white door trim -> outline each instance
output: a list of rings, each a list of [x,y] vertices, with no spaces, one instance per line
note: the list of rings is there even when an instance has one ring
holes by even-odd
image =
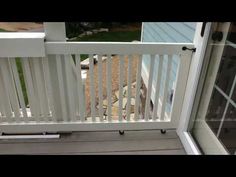
[[[178,133],[179,137],[180,138],[185,150],[188,155],[201,155],[201,153],[197,145],[189,132],[185,131],[185,132]]]
[[[211,129],[207,124],[205,121],[205,117],[207,113],[208,107],[210,102],[213,89],[216,88],[215,83],[216,78],[224,49],[228,31],[230,26],[230,22],[229,22],[221,24],[222,23],[214,23],[212,26],[212,31],[220,30],[221,31],[225,34],[220,42],[214,42],[211,40],[209,40],[206,55],[207,55],[206,59],[210,61],[208,65],[204,64],[204,67],[207,67],[207,73],[203,76],[200,77],[205,78],[204,85],[202,84],[198,86],[202,87],[201,95],[204,95],[204,97],[201,96],[201,102],[197,103],[199,104],[197,112],[194,112],[196,117],[199,119],[195,122],[194,129],[194,133],[196,141],[200,144],[205,154],[228,154],[228,153],[224,146],[221,142],[217,137],[218,137],[219,130],[215,135]],[[226,112],[227,107],[227,103],[225,109]],[[224,115],[222,118],[223,119]],[[219,129],[220,131],[220,126]]]
[[[201,153],[193,139],[188,131],[188,127],[190,122],[190,118],[196,93],[202,67],[208,40],[211,28],[212,23],[207,22],[205,29],[204,35],[202,38],[200,35],[203,23],[199,22],[196,27],[195,35],[193,43],[196,48],[196,52],[193,54],[189,72],[188,80],[185,95],[182,112],[181,111],[181,116],[178,128],[177,129],[177,133],[185,149],[187,154],[197,154],[195,155],[201,154]]]

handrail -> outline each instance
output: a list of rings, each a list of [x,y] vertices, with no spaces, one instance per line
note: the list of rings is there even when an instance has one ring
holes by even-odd
[[[122,42],[45,42],[45,49],[47,54],[134,54],[132,53],[139,54],[172,54],[176,54],[176,52],[182,52],[182,47],[185,46],[189,48],[193,48],[193,43],[144,43]]]
[[[45,57],[45,49],[44,42],[45,34],[43,33],[35,32],[30,33],[20,32],[14,33],[16,32],[3,32],[5,33],[0,33],[0,57]]]

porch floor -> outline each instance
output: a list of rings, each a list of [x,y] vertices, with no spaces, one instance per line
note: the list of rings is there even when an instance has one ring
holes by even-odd
[[[182,145],[176,133],[176,131],[172,130],[167,131],[166,134],[161,134],[160,130],[149,130],[143,131],[125,131],[125,135],[120,135],[118,131],[100,132],[74,132],[70,134],[61,134],[59,139],[44,139],[4,140],[0,140],[0,154],[40,154],[44,155],[48,154],[59,155],[93,155],[102,154],[106,155],[110,154],[119,155],[125,154],[140,155],[148,154],[153,155],[164,154],[168,155],[175,154],[181,155],[186,154]]]

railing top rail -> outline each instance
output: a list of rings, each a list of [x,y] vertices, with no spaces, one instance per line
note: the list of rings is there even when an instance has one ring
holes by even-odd
[[[182,53],[182,47],[185,46],[189,48],[190,48],[194,47],[192,43],[154,43],[148,42],[150,43],[132,42],[45,42],[45,46],[46,54],[178,54]]]
[[[44,33],[34,32],[30,33],[24,32],[14,33],[16,32],[2,32],[4,33],[0,33],[0,57],[44,57],[45,55],[45,50],[44,41],[45,35]]]
[[[32,39],[45,38],[45,33],[41,32],[29,32],[31,33],[27,32],[0,32],[0,39],[14,39],[12,40],[19,39]]]

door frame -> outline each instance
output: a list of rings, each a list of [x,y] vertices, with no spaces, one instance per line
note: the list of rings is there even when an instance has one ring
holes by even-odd
[[[189,126],[191,122],[190,120],[193,109],[193,107],[194,103],[197,98],[196,95],[201,73],[202,70],[204,65],[203,65],[205,58],[207,45],[208,43],[210,34],[212,30],[212,23],[210,22],[206,23],[204,34],[203,36],[200,36],[204,22],[200,22],[196,24],[196,29],[193,43],[196,48],[196,52],[192,54],[192,59],[189,72],[188,77],[187,85],[182,109],[181,114],[179,125],[177,129],[177,133],[184,147],[187,154],[201,155],[201,152],[194,140],[189,131]]]
[[[201,79],[199,84],[197,93],[198,97],[195,101],[194,109],[193,114],[191,117],[191,122],[189,125],[188,129],[191,130],[193,126],[193,120],[196,116],[200,118],[201,117],[205,117],[208,107],[211,98],[212,92],[215,86],[215,81],[221,61],[222,55],[224,48],[222,44],[226,43],[222,41],[226,41],[227,35],[224,35],[223,39],[219,42],[214,42],[214,45],[212,45],[213,41],[212,39],[209,39],[205,56],[205,59],[204,64],[203,68],[204,72],[200,74],[202,79]],[[204,147],[204,151],[211,154],[228,154],[227,150],[214,133],[206,122],[200,122],[202,123],[197,122],[199,123],[194,127],[199,127],[197,128],[202,130],[198,132],[198,138],[194,137],[199,144],[203,144],[200,146]],[[230,26],[230,22],[224,23],[225,24],[217,23],[213,23],[212,26],[212,31],[218,30],[220,24],[220,31],[223,31],[225,33],[229,30]],[[200,98],[203,97],[200,95],[204,95],[204,98]],[[216,148],[211,148],[213,147],[218,147]],[[212,33],[210,33],[211,37]],[[211,146],[208,145],[211,144]],[[210,75],[208,74],[211,73]],[[200,103],[201,100],[201,105]]]

